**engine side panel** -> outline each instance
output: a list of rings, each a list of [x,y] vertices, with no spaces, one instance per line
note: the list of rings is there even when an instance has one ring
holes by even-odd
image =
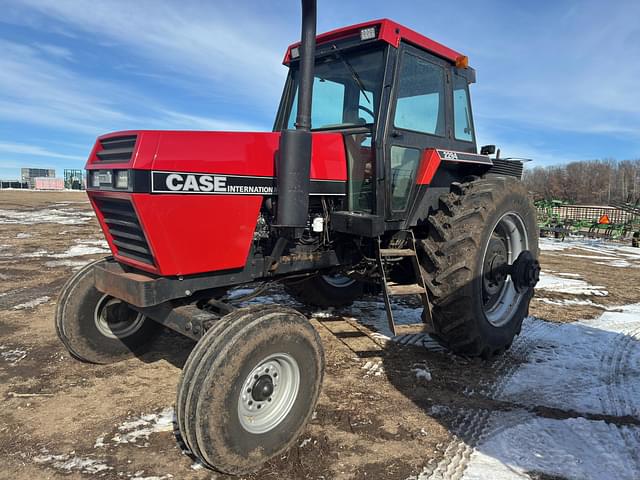
[[[141,269],[166,276],[185,275],[242,268],[246,265],[261,205],[266,195],[218,192],[202,192],[185,189],[174,191],[167,189],[153,190],[150,181],[155,172],[174,172],[181,177],[171,185],[187,184],[188,174],[230,175],[241,182],[244,176],[248,183],[259,181],[263,184],[275,185],[275,163],[280,133],[184,132],[137,131],[118,133],[100,137],[87,164],[87,170],[127,169],[149,180],[128,192],[105,191],[99,187],[87,189],[96,213],[115,257],[120,261]],[[346,157],[343,137],[339,134],[314,134],[310,177],[319,192],[335,191],[337,185],[339,195],[346,191]],[[146,241],[124,243],[126,247],[148,249],[153,257],[153,262],[140,262],[135,259],[136,252],[118,246],[118,236],[111,233],[121,227],[110,225],[107,216],[100,209],[100,197],[130,201],[137,217],[133,220],[142,228]],[[102,141],[125,134],[138,136],[129,161],[110,162],[98,158]],[[125,234],[132,230],[125,228]]]

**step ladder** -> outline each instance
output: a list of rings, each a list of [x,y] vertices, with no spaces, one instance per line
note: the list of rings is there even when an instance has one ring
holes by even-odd
[[[407,231],[406,244],[403,248],[382,248],[382,241],[379,236],[377,240],[377,263],[380,274],[382,291],[389,327],[395,337],[396,331],[390,296],[403,296],[414,295],[419,296],[424,307],[423,321],[426,326],[426,333],[433,332],[432,313],[431,305],[417,254],[415,238],[412,231]],[[401,257],[405,257],[410,259],[415,279],[415,283],[409,284],[398,284],[387,280],[388,276],[387,267],[391,258],[396,259]]]

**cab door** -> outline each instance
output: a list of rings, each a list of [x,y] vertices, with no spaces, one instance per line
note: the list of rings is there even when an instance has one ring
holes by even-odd
[[[396,64],[394,85],[386,130],[384,154],[386,201],[386,222],[400,221],[406,219],[415,195],[416,176],[424,150],[428,148],[449,148],[451,142],[450,121],[450,111],[451,105],[448,82],[451,66],[445,61],[404,43],[399,50]]]

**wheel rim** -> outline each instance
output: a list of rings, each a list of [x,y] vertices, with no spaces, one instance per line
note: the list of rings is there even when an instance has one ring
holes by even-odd
[[[346,276],[337,274],[335,275],[321,275],[324,281],[331,286],[338,288],[344,288],[353,285],[356,281],[356,280]]]
[[[238,403],[238,415],[241,426],[247,431],[254,434],[260,434],[268,432],[281,423],[290,412],[296,400],[300,385],[300,370],[297,362],[291,355],[284,353],[279,353],[270,356],[261,361],[251,372],[243,382]]]
[[[518,293],[508,272],[508,265],[512,264],[521,252],[528,249],[528,237],[526,227],[520,215],[514,212],[508,212],[499,219],[494,226],[484,251],[482,261],[482,276],[481,274],[483,311],[489,323],[496,327],[501,327],[510,321],[521,300],[524,296],[525,292]]]
[[[94,312],[94,318],[95,324],[100,333],[108,338],[117,339],[122,339],[130,336],[137,332],[142,326],[146,318],[144,315],[133,310],[125,303],[120,300],[105,294],[100,300],[97,305]]]

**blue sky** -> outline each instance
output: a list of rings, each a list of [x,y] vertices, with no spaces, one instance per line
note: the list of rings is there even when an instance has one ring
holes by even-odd
[[[20,166],[55,167],[61,177],[63,168],[81,168],[97,134],[126,129],[270,130],[286,73],[281,63],[286,46],[299,36],[299,0],[133,1],[0,0],[0,178],[17,177]],[[586,1],[440,1],[319,0],[319,32],[375,18],[389,17],[467,55],[478,74],[478,83],[471,88],[479,143],[497,143],[504,155],[535,158],[535,165],[547,165],[575,160],[601,158],[631,159],[640,157],[640,2],[636,0]]]

